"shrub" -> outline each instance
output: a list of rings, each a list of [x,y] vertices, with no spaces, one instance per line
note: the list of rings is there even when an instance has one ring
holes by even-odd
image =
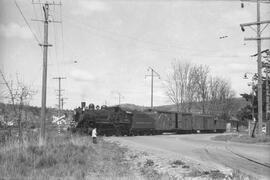
[[[31,153],[32,154],[40,156],[43,155],[44,151],[44,149],[37,146],[31,145],[27,147],[27,152]]]
[[[57,160],[51,155],[47,156],[42,156],[39,160],[36,166],[36,168],[48,168],[54,166],[56,163],[57,165]]]
[[[154,161],[150,159],[147,159],[145,163],[144,162],[144,167],[153,166],[154,165]]]
[[[182,161],[180,160],[176,160],[174,161],[170,164],[180,166],[186,164]]]

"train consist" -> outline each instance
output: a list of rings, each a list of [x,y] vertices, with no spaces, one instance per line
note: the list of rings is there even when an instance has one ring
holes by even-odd
[[[96,127],[99,135],[144,135],[150,135],[161,134],[165,132],[186,133],[198,133],[225,132],[226,128],[226,121],[219,118],[211,115],[207,115],[188,113],[171,112],[159,111],[132,111],[122,108],[118,106],[109,107],[105,106],[95,108],[94,104],[90,104],[87,109],[84,102],[82,106],[74,110],[74,120],[75,124],[73,130],[87,133],[91,128]]]

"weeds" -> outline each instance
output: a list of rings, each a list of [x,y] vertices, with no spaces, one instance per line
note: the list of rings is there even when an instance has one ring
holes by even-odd
[[[167,180],[176,179],[173,177],[169,176],[169,174],[167,173],[162,173],[158,171],[155,167],[156,167],[156,165],[152,159],[146,159],[144,163],[139,163],[136,165],[140,167],[140,171],[143,176],[144,177],[149,180]]]
[[[249,175],[247,175],[243,173],[238,170],[234,170],[232,173],[232,175],[227,179],[240,180],[258,180],[254,177]]]
[[[125,158],[126,149],[120,147],[113,143],[104,142],[101,137],[98,144],[92,144],[91,138],[86,136],[71,135],[67,133],[68,134],[62,135],[52,134],[47,140],[47,145],[39,147],[37,141],[28,137],[28,141],[24,141],[22,148],[18,148],[17,141],[10,141],[2,146],[0,148],[0,170],[1,178],[6,179],[107,179],[119,179],[125,177],[129,178],[133,176],[133,172],[130,169],[130,165]]]

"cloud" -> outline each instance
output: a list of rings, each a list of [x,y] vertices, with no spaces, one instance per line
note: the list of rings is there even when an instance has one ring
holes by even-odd
[[[21,26],[17,24],[12,22],[13,23],[5,24],[7,25],[3,24],[0,24],[0,35],[8,38],[16,38],[27,39],[31,39],[32,37],[31,31],[25,26]]]
[[[70,76],[71,74],[71,76],[74,80],[83,82],[86,81],[91,81],[95,80],[95,77],[90,73],[88,71],[76,69],[76,70],[71,71]]]
[[[73,14],[78,15],[82,15],[86,16],[94,12],[104,12],[109,10],[110,9],[108,5],[104,2],[98,1],[94,1],[82,0],[78,2],[79,7],[75,10],[74,9]]]

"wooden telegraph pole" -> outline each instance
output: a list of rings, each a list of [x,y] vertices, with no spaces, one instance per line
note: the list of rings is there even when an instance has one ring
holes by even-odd
[[[46,98],[47,80],[47,62],[48,50],[48,46],[52,46],[48,44],[48,23],[49,25],[48,18],[49,6],[47,3],[43,6],[44,16],[44,44],[40,44],[40,46],[43,46],[43,66],[42,85],[42,93],[41,108],[41,112],[40,137],[40,145],[44,145],[45,143],[45,135],[46,117]]]
[[[257,42],[257,62],[258,80],[257,86],[258,94],[258,130],[259,136],[262,135],[262,121],[263,117],[262,102],[262,69],[261,50],[261,41],[264,40],[270,40],[270,37],[261,37],[261,25],[266,24],[267,26],[270,22],[270,20],[265,21],[261,21],[260,14],[260,6],[261,0],[256,0],[257,8],[257,21],[255,22],[250,23],[240,24],[242,31],[245,31],[244,27],[248,27],[256,25],[257,27],[257,37],[253,38],[245,38],[244,40],[248,41],[249,40],[256,40]],[[244,1],[251,2],[250,0],[246,0]],[[245,0],[241,0],[243,1]]]
[[[270,99],[269,94],[269,81],[270,65],[270,61],[269,56],[270,58],[270,52],[268,48],[267,50],[263,51],[266,53],[265,60],[266,58],[266,62],[263,62],[262,66],[265,68],[264,72],[265,72],[266,88],[266,115],[265,113],[266,117],[266,121],[269,121],[269,97]]]
[[[52,5],[60,5],[62,4],[51,3],[45,2],[47,3],[35,2],[31,2],[34,4],[42,4],[43,6],[44,20],[39,20],[33,19],[33,21],[40,21],[44,23],[44,40],[43,44],[38,44],[43,47],[43,64],[42,83],[42,90],[41,109],[41,114],[40,129],[39,144],[41,145],[45,145],[46,143],[45,135],[46,123],[46,100],[47,80],[47,67],[48,47],[51,47],[52,45],[48,43],[48,31],[49,23],[51,22],[56,23],[60,23],[60,21],[53,21],[49,19],[49,6]]]

